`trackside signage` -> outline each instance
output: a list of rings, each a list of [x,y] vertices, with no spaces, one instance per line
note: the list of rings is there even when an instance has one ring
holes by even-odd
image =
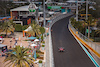
[[[48,9],[62,9],[62,7],[60,6],[48,6]]]
[[[30,3],[28,10],[29,8],[29,12],[34,13],[36,12],[36,5],[34,3]]]

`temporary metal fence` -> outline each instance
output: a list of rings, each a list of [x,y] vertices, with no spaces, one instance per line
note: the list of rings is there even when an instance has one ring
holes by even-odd
[[[85,36],[77,30],[71,25],[71,21],[69,19],[69,26],[76,35],[80,38],[87,44],[89,45],[87,46],[89,46],[95,50],[96,52],[100,54],[100,45],[95,44],[94,42]],[[79,33],[76,33],[77,32]]]

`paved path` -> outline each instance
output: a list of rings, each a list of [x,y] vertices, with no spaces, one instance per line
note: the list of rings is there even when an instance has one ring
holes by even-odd
[[[46,39],[46,45],[45,46],[46,50],[45,48],[46,54],[46,58],[45,67],[50,67],[50,62],[49,57],[50,59],[49,54],[50,56],[49,51],[49,36],[47,36]]]
[[[53,26],[52,29],[52,34],[51,32],[52,36],[53,48],[54,61],[55,67],[95,67],[95,66],[89,58],[84,51],[80,46],[73,36],[71,34],[68,29],[68,25],[67,27],[69,18],[70,17],[66,18],[65,18],[56,22]],[[58,53],[58,47],[65,47],[65,52],[60,53],[59,51]]]
[[[23,33],[21,32],[15,32],[14,35],[15,33],[15,38],[16,38],[20,37],[21,39],[22,40],[17,42],[19,46],[20,45],[21,45],[22,42],[22,46],[27,47],[28,47],[29,43],[27,41],[23,41],[28,38],[24,37],[23,38]],[[4,38],[4,41],[3,43],[5,46],[6,44],[9,49],[10,45],[10,38]],[[3,66],[7,63],[3,63],[5,58],[6,57],[0,57],[0,67],[5,67]],[[11,46],[13,46],[15,42],[15,40],[12,40]],[[34,67],[38,67],[38,64],[34,64]],[[9,65],[5,66],[8,67],[8,66]],[[12,67],[11,65],[10,67]]]

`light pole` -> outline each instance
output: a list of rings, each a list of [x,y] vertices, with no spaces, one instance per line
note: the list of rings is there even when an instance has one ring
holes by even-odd
[[[44,9],[43,10],[44,14],[43,12],[44,16],[44,28],[46,24],[45,15],[45,0],[43,0],[43,7]]]
[[[86,23],[88,19],[88,0],[86,2]]]
[[[78,21],[78,0],[77,0],[76,5],[77,6],[76,9],[76,21]]]
[[[88,16],[88,0],[86,2],[86,22],[87,24]],[[87,36],[87,28],[86,26],[85,36]],[[89,32],[88,31],[88,33],[89,33]]]

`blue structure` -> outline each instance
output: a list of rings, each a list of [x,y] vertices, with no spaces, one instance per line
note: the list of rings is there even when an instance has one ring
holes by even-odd
[[[7,18],[8,19],[12,17],[10,16],[6,16],[8,17],[0,17],[0,19]]]
[[[36,37],[30,37],[26,39],[31,39],[32,40],[36,39]]]
[[[37,57],[36,56],[36,50],[34,50],[34,55],[35,61]]]
[[[65,12],[65,9],[61,9],[61,13]]]
[[[16,52],[11,52],[14,54],[16,54]]]
[[[68,14],[71,10],[72,9],[67,9],[67,12]]]
[[[51,20],[46,21],[49,22],[51,22]]]

